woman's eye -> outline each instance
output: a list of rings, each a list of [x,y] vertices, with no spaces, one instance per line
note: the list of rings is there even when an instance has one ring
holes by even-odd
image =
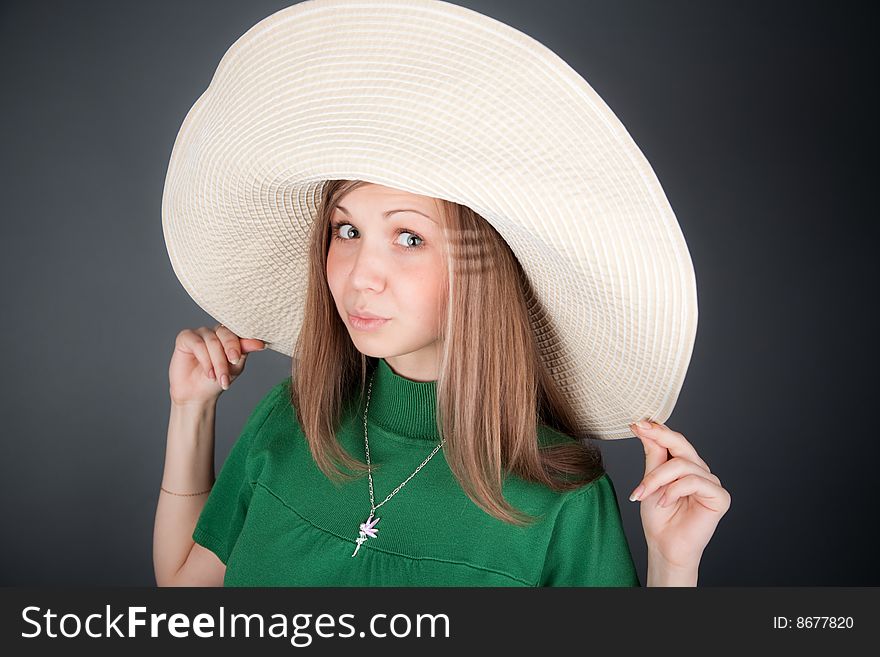
[[[401,231],[398,235],[398,237],[403,236],[409,236],[405,241],[404,245],[413,248],[419,248],[422,244],[423,240],[417,235],[413,233],[406,231]],[[413,244],[409,241],[413,239],[420,243]]]
[[[337,224],[337,231],[341,234],[342,234],[342,230],[348,227],[348,228],[354,228],[348,224]],[[346,232],[344,239],[349,239],[350,235],[349,236]]]
[[[349,241],[358,235],[358,229],[347,223],[334,223],[332,226],[332,236],[335,240],[344,241]],[[396,242],[406,250],[415,250],[423,247],[424,240],[417,234],[407,229],[399,229],[397,237],[405,236],[404,242]]]

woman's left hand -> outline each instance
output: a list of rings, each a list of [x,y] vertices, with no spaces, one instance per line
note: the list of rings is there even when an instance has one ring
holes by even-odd
[[[649,562],[653,558],[667,567],[684,570],[697,568],[704,549],[714,532],[720,519],[730,507],[732,497],[682,434],[669,429],[666,425],[653,422],[650,429],[641,428],[635,424],[630,425],[631,430],[643,443],[646,459],[645,476],[633,492],[632,502],[638,499],[642,502],[640,510],[648,548]]]

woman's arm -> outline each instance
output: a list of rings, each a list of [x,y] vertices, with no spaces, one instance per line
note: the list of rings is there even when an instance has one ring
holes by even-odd
[[[223,584],[226,567],[217,555],[195,543],[192,537],[209,497],[208,493],[214,484],[214,426],[217,399],[243,372],[248,352],[267,348],[263,341],[249,338],[241,339],[221,323],[212,328],[183,329],[177,335],[169,369],[169,391],[171,405],[162,488],[170,492],[160,491],[154,526],[153,555],[155,578],[159,586],[176,585],[219,586]]]
[[[214,467],[214,429],[216,400],[189,404],[171,404],[162,487],[175,493],[193,493],[210,490],[215,480]],[[153,542],[153,560],[157,586],[187,585],[178,578],[195,544],[192,535],[200,514],[208,498],[208,494],[188,496],[175,495],[160,491],[155,520]],[[225,566],[217,559],[213,569],[213,580],[219,570],[217,563],[225,570]],[[203,583],[206,577],[199,577]]]

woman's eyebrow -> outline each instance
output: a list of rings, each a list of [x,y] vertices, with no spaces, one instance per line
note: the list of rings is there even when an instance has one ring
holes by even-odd
[[[414,209],[405,209],[396,209],[387,211],[382,214],[383,218],[388,218],[392,214],[399,212],[412,212],[417,213],[427,218],[433,222],[437,223],[433,218],[421,211]],[[349,211],[345,207],[338,205],[335,207],[340,210],[344,213],[350,217],[351,215]]]

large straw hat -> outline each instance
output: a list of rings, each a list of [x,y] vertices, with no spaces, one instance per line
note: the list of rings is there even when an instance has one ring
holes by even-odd
[[[307,278],[306,239],[327,179],[358,179],[466,205],[484,217],[505,238],[527,274],[540,303],[531,319],[544,359],[578,413],[579,437],[606,439],[633,437],[628,423],[645,418],[665,423],[676,403],[692,353],[698,317],[695,275],[684,237],[655,173],[620,121],[582,77],[551,50],[519,30],[472,10],[438,0],[310,0],[282,9],[253,26],[227,50],[208,87],[187,113],[171,153],[162,205],[163,229],[173,270],[195,303],[238,335],[265,340],[271,349],[291,356],[302,320]]]

